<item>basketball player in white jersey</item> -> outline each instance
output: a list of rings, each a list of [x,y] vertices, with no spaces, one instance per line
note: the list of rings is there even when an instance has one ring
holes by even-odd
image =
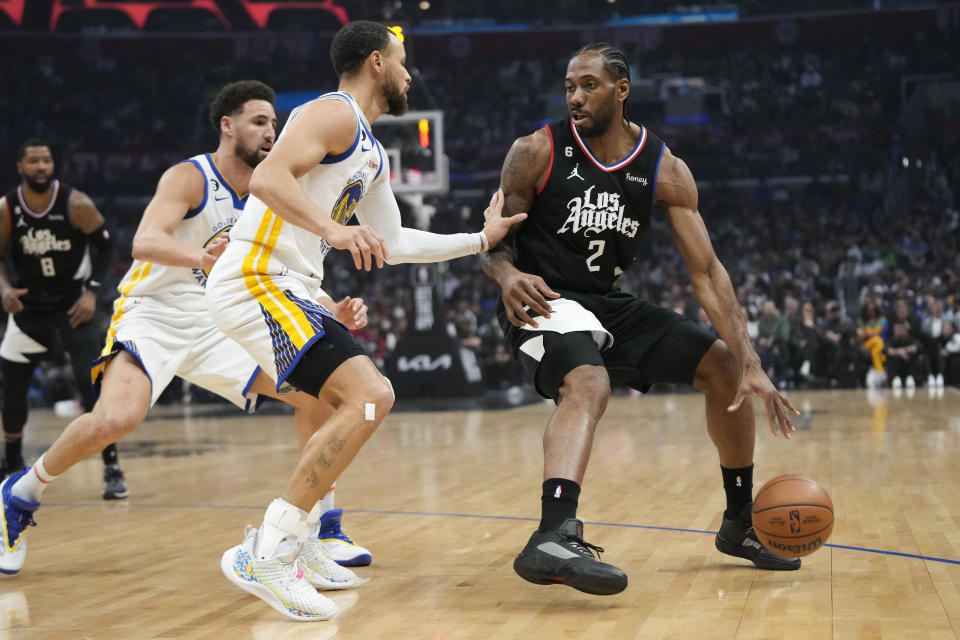
[[[393,406],[392,388],[346,329],[323,307],[313,302],[323,275],[323,258],[332,247],[351,251],[357,269],[402,262],[436,262],[476,253],[495,245],[524,214],[501,218],[502,196],[498,191],[486,213],[487,223],[481,233],[441,235],[401,227],[399,210],[391,189],[387,155],[369,128],[381,113],[403,114],[410,77],[405,68],[405,49],[396,35],[382,25],[358,20],[342,28],[333,39],[330,56],[340,81],[339,89],[294,109],[272,153],[256,169],[250,183],[251,195],[228,246],[210,274],[206,300],[216,323],[225,333],[245,347],[282,390],[292,387],[327,401],[336,411],[302,448],[300,461],[281,495],[269,505],[260,529],[250,528],[244,542],[224,553],[220,567],[231,582],[277,606],[265,586],[286,562],[289,575],[296,575],[296,547],[308,536],[318,517],[315,502],[351,461]],[[289,616],[304,620],[323,619],[323,610],[309,609],[311,603],[292,599]],[[361,225],[345,226],[355,213]]]
[[[133,242],[134,262],[119,286],[120,293],[102,354],[92,373],[101,390],[93,411],[74,420],[33,467],[2,484],[4,545],[0,552],[0,572],[15,573],[22,567],[26,551],[25,527],[30,524],[45,486],[77,462],[128,434],[138,425],[176,374],[249,410],[255,409],[260,394],[277,397],[274,384],[247,352],[220,332],[210,320],[203,297],[207,273],[227,244],[227,232],[241,213],[253,168],[269,153],[275,134],[274,92],[260,81],[242,81],[225,86],[211,104],[211,122],[220,134],[220,144],[215,153],[198,155],[167,170],[143,216]],[[325,551],[316,534],[302,552],[306,580],[316,587],[338,589],[352,587],[359,581],[351,571],[337,565]],[[320,400],[299,392],[280,398],[296,408],[295,420],[301,445],[333,410]],[[358,327],[366,323],[363,301],[346,299],[338,305],[328,298],[323,302],[340,314],[347,326]]]

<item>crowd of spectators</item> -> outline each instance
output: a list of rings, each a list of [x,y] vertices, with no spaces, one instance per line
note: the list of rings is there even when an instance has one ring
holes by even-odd
[[[724,98],[697,123],[671,121],[668,109],[646,121],[689,166],[700,184],[700,207],[718,255],[730,274],[764,367],[781,387],[960,384],[960,212],[960,121],[955,113],[938,122],[934,142],[904,168],[901,77],[953,72],[960,55],[960,38],[927,31],[895,46],[864,40],[839,46],[749,47],[709,56],[672,48],[655,54],[627,46],[634,79],[645,79],[628,104],[628,113],[656,100],[657,83],[672,78],[697,78]],[[13,183],[11,149],[21,137],[46,136],[70,162],[61,164],[62,175],[96,197],[121,243],[114,275],[119,280],[129,263],[128,243],[138,220],[140,202],[151,193],[160,172],[176,159],[213,146],[212,133],[203,129],[204,106],[221,83],[242,77],[262,77],[279,91],[315,90],[334,83],[323,49],[293,52],[282,47],[244,61],[202,60],[187,48],[136,67],[110,56],[93,40],[78,57],[48,55],[0,61],[7,90],[0,95],[0,152],[10,187]],[[410,102],[444,108],[452,190],[447,196],[427,198],[433,231],[453,232],[479,229],[488,192],[497,187],[499,167],[512,140],[563,114],[561,83],[566,58],[545,58],[521,49],[474,60],[420,59]],[[440,323],[483,363],[488,388],[508,388],[519,383],[519,372],[504,349],[495,317],[497,289],[480,271],[476,257],[445,264],[439,275]],[[333,297],[360,296],[368,302],[370,325],[357,336],[381,366],[411,327],[414,302],[407,269],[395,266],[373,274],[355,271],[350,261],[334,252],[327,259],[327,286]],[[622,288],[711,326],[699,307],[662,212],[655,212],[645,251],[617,284]],[[415,218],[403,204],[407,224]]]

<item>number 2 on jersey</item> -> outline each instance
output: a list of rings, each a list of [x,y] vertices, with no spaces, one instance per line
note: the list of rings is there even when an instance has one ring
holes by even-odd
[[[592,250],[596,247],[596,251],[586,258],[586,263],[590,272],[596,272],[600,271],[600,265],[592,264],[593,261],[601,256],[605,247],[605,240],[594,240],[589,243],[588,250]]]
[[[40,265],[42,274],[46,277],[56,277],[54,261],[52,257],[40,257]]]

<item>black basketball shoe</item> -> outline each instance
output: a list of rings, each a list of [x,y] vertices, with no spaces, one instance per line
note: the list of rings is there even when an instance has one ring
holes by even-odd
[[[627,576],[623,571],[612,565],[598,561],[603,549],[585,542],[583,538],[583,522],[573,518],[565,520],[559,529],[546,532],[535,531],[525,547],[516,558],[513,565],[516,573],[526,580],[538,584],[564,584],[587,593],[599,595],[611,595],[623,591],[627,585]],[[598,552],[596,558],[592,551]]]
[[[21,458],[8,462],[6,458],[0,459],[0,480],[2,480],[6,477],[25,469],[25,464],[23,459]]]
[[[715,540],[716,549],[726,554],[751,560],[758,569],[785,571],[800,569],[801,560],[797,558],[782,557],[771,552],[761,544],[754,530],[752,522],[752,502],[744,507],[739,516],[729,519],[724,515],[722,524]]]
[[[102,494],[103,500],[116,500],[128,498],[129,493],[124,474],[117,463],[105,465],[104,470],[104,477],[105,487]]]

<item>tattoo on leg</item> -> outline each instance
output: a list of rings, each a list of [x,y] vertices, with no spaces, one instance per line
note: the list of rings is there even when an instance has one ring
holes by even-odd
[[[308,476],[307,481],[308,485],[312,488],[316,488],[319,484],[319,477],[315,469],[311,469],[310,475]]]
[[[338,437],[333,437],[330,442],[329,445],[330,450],[334,453],[338,453],[343,450],[345,445],[345,441],[337,438]]]
[[[318,457],[316,464],[325,470],[330,468],[332,462],[322,453]]]

